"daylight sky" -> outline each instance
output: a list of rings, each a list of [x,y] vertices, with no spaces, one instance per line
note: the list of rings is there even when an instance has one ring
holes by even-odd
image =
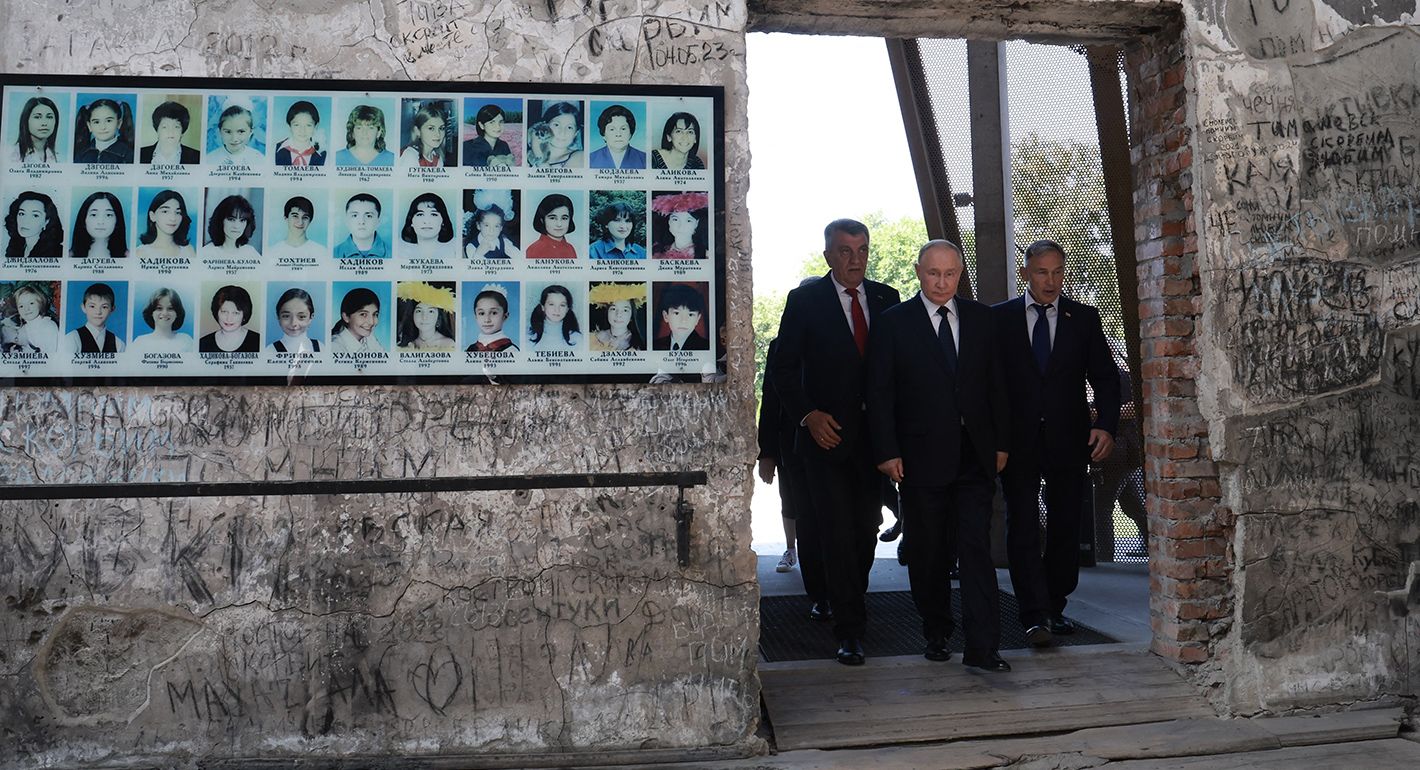
[[[922,215],[885,44],[881,38],[826,37],[757,33],[748,35],[749,125],[752,159],[748,204],[751,218],[755,292],[786,291],[796,285],[803,258],[822,251],[822,228],[827,221],[840,216],[860,217],[877,210],[892,218]],[[1011,102],[1010,131],[1013,139],[1033,131],[1054,137],[1096,142],[1087,71],[1083,57],[1064,48],[1015,42],[1007,44],[1007,79]],[[958,168],[970,168],[963,149],[952,161],[954,190]],[[948,90],[965,94],[964,82],[947,83]]]

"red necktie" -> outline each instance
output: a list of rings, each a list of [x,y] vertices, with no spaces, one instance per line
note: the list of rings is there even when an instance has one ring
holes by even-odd
[[[852,330],[855,342],[861,356],[866,354],[866,349],[868,338],[868,326],[866,318],[858,299],[858,288],[847,288],[846,292],[850,297],[852,326]]]

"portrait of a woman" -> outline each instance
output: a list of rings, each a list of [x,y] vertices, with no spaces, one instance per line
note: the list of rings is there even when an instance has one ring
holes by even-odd
[[[533,228],[540,234],[539,238],[527,247],[527,257],[531,259],[575,259],[577,255],[575,247],[565,237],[576,230],[573,205],[569,197],[560,193],[554,193],[546,196],[540,201],[534,213]]]
[[[394,155],[386,146],[386,125],[384,111],[371,105],[358,105],[349,114],[346,125],[347,146],[336,153],[336,165],[344,167],[362,166],[389,167],[394,164]]]
[[[218,329],[200,338],[198,348],[200,353],[254,353],[260,350],[260,335],[247,327],[253,312],[253,300],[245,288],[233,285],[226,285],[218,289],[213,296],[210,309]]]
[[[248,258],[259,257],[260,253],[251,242],[255,231],[255,209],[245,197],[240,195],[229,195],[221,200],[214,209],[208,221],[207,233],[209,238],[208,246],[213,248],[221,256],[235,258]]]
[[[50,164],[58,162],[56,145],[60,115],[58,108],[52,100],[46,97],[36,96],[28,99],[20,111],[16,145],[10,146],[9,161],[12,165],[27,164]]]
[[[408,144],[401,150],[400,161],[402,166],[437,167],[451,165],[453,161],[449,146],[449,110],[441,103],[434,100],[422,103],[413,116]]]
[[[637,283],[595,283],[589,291],[590,323],[592,331],[590,346],[593,351],[646,350],[645,321],[646,285]]]
[[[447,206],[441,196],[432,192],[426,192],[417,196],[411,201],[401,233],[402,242],[413,245],[406,248],[407,257],[449,261],[457,256],[457,245],[453,244],[454,230]]]
[[[463,165],[474,167],[509,166],[516,164],[513,150],[501,136],[504,129],[506,116],[504,110],[496,104],[485,104],[475,113],[474,123],[477,136],[462,143]]]
[[[623,201],[614,201],[604,206],[598,211],[595,219],[602,232],[602,237],[591,244],[589,254],[591,259],[645,259],[646,251],[642,243],[642,219],[632,207]]]
[[[454,338],[456,301],[452,284],[413,281],[398,283],[398,320],[397,347],[403,351],[453,351],[457,345]]]
[[[478,335],[474,343],[465,348],[467,352],[495,352],[505,350],[518,350],[517,346],[504,330],[510,314],[508,298],[504,289],[498,285],[490,285],[476,295],[474,306],[475,323],[478,329]]]
[[[200,151],[182,143],[182,137],[188,130],[191,120],[190,111],[178,101],[166,101],[156,106],[151,115],[151,121],[156,137],[154,144],[142,147],[139,153],[140,162],[146,164],[173,165],[197,164],[200,160]]]
[[[4,221],[7,237],[6,258],[37,257],[63,257],[63,229],[59,214],[53,201],[48,195],[32,191],[22,191],[10,205]]]
[[[164,190],[155,195],[147,210],[147,224],[145,232],[140,236],[136,257],[195,257],[195,251],[190,242],[189,234],[193,222],[187,210],[186,202],[181,194],[173,190]]]
[[[191,335],[177,331],[183,326],[186,316],[184,305],[178,292],[168,287],[161,287],[153,292],[141,313],[142,318],[152,331],[136,337],[129,346],[130,352],[145,353],[185,352],[193,349],[193,339]]]
[[[708,251],[708,238],[704,221],[708,218],[708,196],[704,191],[667,194],[655,194],[652,201],[653,223],[653,258],[680,260],[706,258]]]
[[[660,148],[651,150],[651,164],[653,169],[679,170],[684,169],[705,169],[704,162],[699,154],[700,142],[700,126],[697,118],[689,112],[675,112],[666,120],[661,136]]]
[[[554,284],[542,289],[538,305],[531,312],[528,339],[535,350],[564,350],[575,349],[581,345],[582,336],[574,308],[571,292],[563,286]]]
[[[125,258],[129,255],[126,237],[126,220],[122,205],[116,196],[106,191],[100,191],[89,195],[80,206],[76,218],[71,253],[73,257],[82,259]]]
[[[58,351],[60,332],[56,319],[56,314],[48,290],[41,283],[19,283],[10,295],[15,307],[16,316],[4,318],[4,346],[6,351],[53,354]]]

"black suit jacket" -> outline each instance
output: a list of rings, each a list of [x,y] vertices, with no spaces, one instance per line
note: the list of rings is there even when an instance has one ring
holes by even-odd
[[[186,145],[180,145],[180,164],[185,165],[193,165],[200,163],[200,154],[197,150]],[[151,163],[155,152],[156,144],[140,148],[140,162],[146,164]]]
[[[871,333],[868,402],[874,463],[901,457],[903,464],[903,486],[944,486],[955,479],[959,471],[962,428],[967,431],[982,468],[990,475],[996,471],[995,451],[1009,452],[1009,412],[993,317],[988,306],[959,296],[955,299],[959,322],[958,364],[954,372],[950,369],[925,305],[917,295],[885,312]]]
[[[1011,404],[1013,445],[1020,451],[1011,460],[1029,461],[1040,467],[1082,466],[1088,462],[1088,432],[1093,426],[1114,434],[1118,426],[1121,398],[1119,372],[1102,330],[1098,309],[1060,296],[1054,343],[1045,373],[1038,371],[1027,328],[1024,296],[992,306],[1002,335],[1007,383]],[[1087,381],[1093,390],[1097,415],[1092,424],[1085,386]]]
[[[839,423],[842,442],[827,454],[846,459],[866,440],[864,426],[865,380],[866,360],[859,352],[833,280],[826,276],[813,283],[793,289],[788,295],[778,334],[778,356],[773,368],[772,376],[784,409],[797,426],[809,412],[817,409],[829,413]],[[883,311],[899,302],[899,292],[884,284],[865,280],[860,287],[866,293],[870,331]],[[802,426],[797,432],[795,450],[802,455],[823,451]]]
[[[786,451],[792,451],[794,447],[794,437],[797,426],[784,410],[773,380],[773,367],[777,359],[778,343],[776,338],[770,342],[766,356],[766,363],[761,395],[761,401],[757,434],[759,450],[758,458],[773,458],[778,466],[783,467]]]
[[[708,339],[692,329],[680,350],[695,351],[701,351],[708,350]],[[653,350],[671,351],[673,336],[668,334],[654,339]]]

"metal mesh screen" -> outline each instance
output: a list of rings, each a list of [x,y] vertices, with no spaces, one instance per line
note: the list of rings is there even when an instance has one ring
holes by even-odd
[[[1006,44],[1011,144],[1011,180],[1015,235],[1018,251],[1040,237],[1060,242],[1067,252],[1066,293],[1098,308],[1122,375],[1121,388],[1127,401],[1132,390],[1125,352],[1124,328],[1088,65],[1082,51],[1066,47],[1013,41]],[[1123,407],[1115,452],[1102,464],[1092,467],[1093,493],[1087,504],[1094,507],[1094,554],[1097,561],[1141,561],[1145,559],[1146,528],[1142,466],[1142,436],[1132,400]]]
[[[920,51],[923,74],[930,98],[931,109],[946,166],[946,174],[954,194],[964,198],[973,188],[970,135],[970,126],[968,118],[967,55],[966,41],[958,39],[918,39],[917,43]],[[968,205],[956,207],[967,272],[973,286],[977,286],[974,207]]]

